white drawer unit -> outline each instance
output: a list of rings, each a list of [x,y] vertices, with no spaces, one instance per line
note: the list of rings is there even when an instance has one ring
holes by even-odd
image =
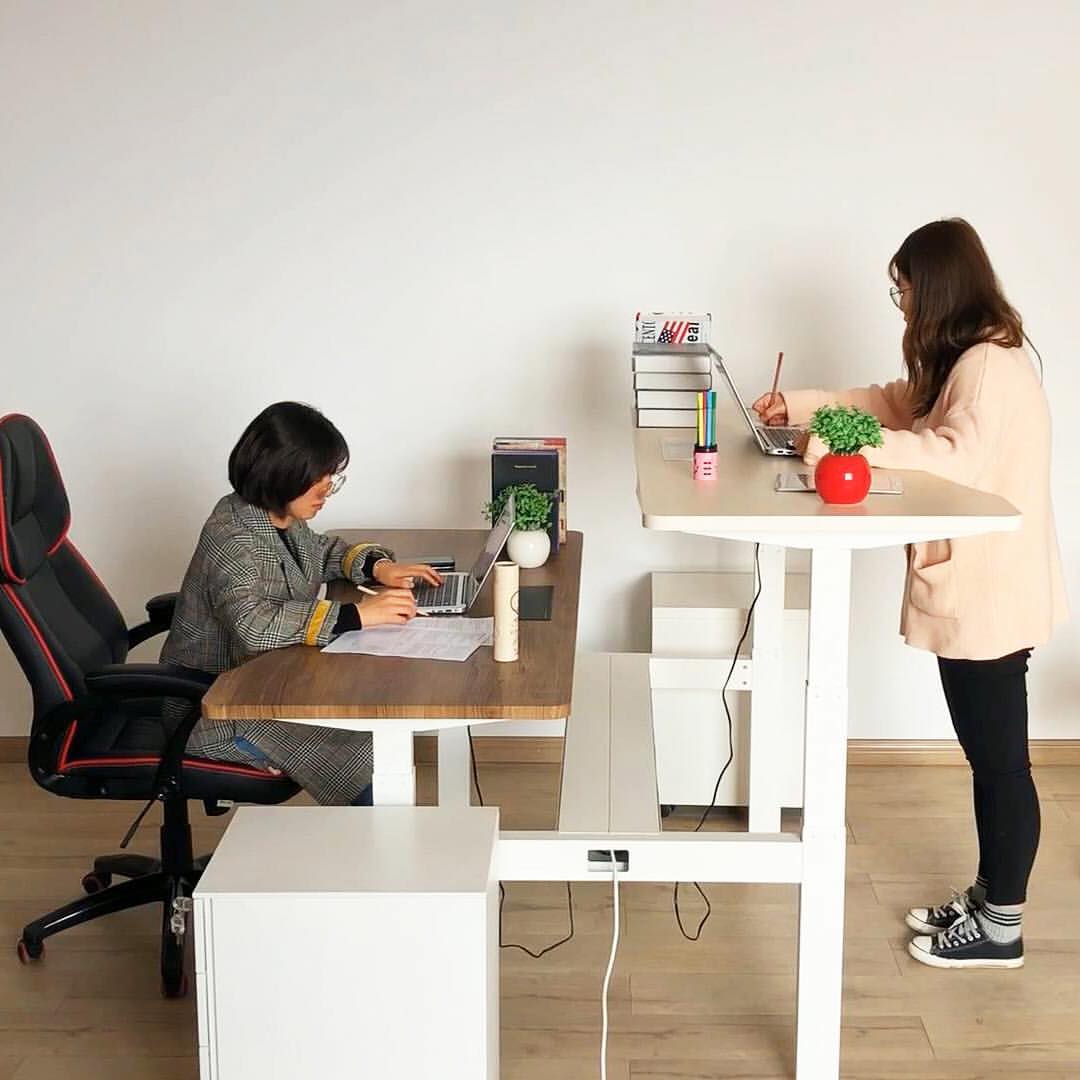
[[[352,1080],[359,1075],[400,1080],[439,1076],[443,1080],[496,1080],[498,1073],[498,905],[496,872],[497,808],[281,806],[238,809],[195,892],[196,970],[201,1080]]]
[[[661,804],[706,805],[711,801],[717,778],[728,756],[728,728],[720,691],[734,655],[754,592],[754,574],[739,572],[656,572],[652,573],[652,692],[658,793]],[[779,679],[769,706],[780,711],[771,728],[780,736],[764,749],[764,765],[772,774],[772,796],[782,806],[802,806],[803,723],[807,658],[809,574],[787,573],[778,642],[771,644],[779,653]],[[762,643],[755,643],[752,624],[731,679],[727,699],[733,722],[734,758],[715,797],[717,806],[749,805],[750,756],[748,751],[752,706],[753,660]]]

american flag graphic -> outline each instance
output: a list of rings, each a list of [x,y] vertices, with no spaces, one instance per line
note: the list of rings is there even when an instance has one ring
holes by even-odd
[[[700,323],[688,321],[665,321],[658,339],[658,344],[671,344],[698,343],[700,336]]]

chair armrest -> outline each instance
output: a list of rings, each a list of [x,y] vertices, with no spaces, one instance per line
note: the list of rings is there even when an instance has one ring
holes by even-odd
[[[167,664],[139,663],[107,665],[84,676],[86,687],[90,693],[105,696],[132,697],[178,697],[199,703],[214,680],[214,676]]]
[[[151,637],[169,630],[179,593],[160,594],[147,601],[146,610],[149,617],[147,621],[131,628],[128,632],[128,640],[129,648],[134,648]]]
[[[186,714],[168,736],[154,782],[155,798],[164,799],[174,794],[182,797],[182,761],[187,742],[201,714],[200,702],[215,679],[213,675],[167,664],[131,663],[108,665],[86,675],[84,680],[91,695],[98,697],[169,697],[186,699],[190,704]]]

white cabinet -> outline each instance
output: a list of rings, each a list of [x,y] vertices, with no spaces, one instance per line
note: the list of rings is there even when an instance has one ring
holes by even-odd
[[[754,574],[734,572],[656,572],[652,573],[652,656],[677,660],[731,659],[742,632],[754,590]],[[674,689],[679,680],[677,665],[668,664],[663,688],[654,687],[652,693],[659,800],[664,804],[706,805],[711,801],[716,780],[728,756],[728,725],[718,689]],[[809,575],[790,573],[786,577],[781,646],[783,654],[780,685],[776,699],[781,711],[780,729],[785,735],[769,750],[780,806],[802,806],[803,721],[807,655]],[[717,806],[748,805],[750,693],[730,690],[727,697],[733,723],[734,758],[716,795]],[[739,656],[753,662],[754,636],[752,625]],[[746,680],[735,677],[730,686],[746,686]],[[692,685],[691,669],[695,665],[687,664],[687,683]]]
[[[425,1077],[496,1080],[498,1073],[498,906],[495,858],[499,814],[496,808],[245,806],[237,811],[195,893],[196,971],[201,1080],[354,1080],[358,1075],[403,1080]]]

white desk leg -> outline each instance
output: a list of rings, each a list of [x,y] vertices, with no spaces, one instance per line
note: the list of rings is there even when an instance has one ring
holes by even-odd
[[[442,806],[469,806],[471,801],[471,770],[468,731],[466,726],[439,729],[438,735],[438,803]]]
[[[373,754],[374,760],[373,783],[373,801],[375,805],[415,805],[415,772],[413,752],[413,730],[404,729],[400,731],[375,731],[373,735]]]
[[[785,600],[785,550],[782,546],[761,544],[758,553],[760,591],[753,618],[752,684],[750,698],[749,799],[748,828],[750,832],[780,832],[781,820],[777,748],[783,744],[786,735],[782,729],[781,700],[783,653],[783,616]]]
[[[803,831],[803,878],[800,891],[797,1000],[796,1073],[798,1080],[834,1080],[839,1074],[846,847],[845,813],[851,553],[848,549],[814,549],[812,562],[806,714]]]

